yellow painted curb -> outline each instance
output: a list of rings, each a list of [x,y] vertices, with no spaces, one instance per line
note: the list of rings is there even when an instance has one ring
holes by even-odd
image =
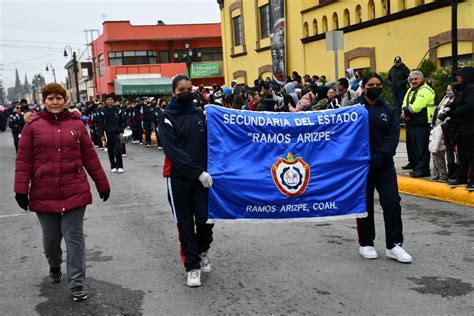
[[[451,188],[444,183],[439,183],[397,175],[398,180],[399,192],[407,194],[425,197],[443,201],[466,205],[470,206],[474,206],[474,192],[470,192],[465,189],[465,187],[461,187]]]

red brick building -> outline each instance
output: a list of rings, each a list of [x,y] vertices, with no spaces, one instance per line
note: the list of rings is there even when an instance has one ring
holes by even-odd
[[[171,78],[177,74],[186,74],[190,75],[194,85],[224,84],[223,68],[222,63],[223,58],[222,51],[221,28],[219,23],[209,24],[167,25],[160,23],[156,25],[134,26],[128,21],[105,21],[103,25],[103,34],[92,43],[92,50],[95,94],[98,98],[113,92],[117,95],[128,96],[168,94],[171,90]]]

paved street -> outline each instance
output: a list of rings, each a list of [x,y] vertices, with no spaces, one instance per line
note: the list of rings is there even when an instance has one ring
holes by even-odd
[[[113,188],[110,199],[104,204],[94,190],[95,204],[87,208],[85,225],[87,253],[87,283],[90,299],[82,303],[73,303],[64,278],[60,285],[49,283],[47,264],[42,252],[40,228],[35,214],[23,212],[16,204],[13,191],[14,159],[15,153],[10,133],[0,134],[0,279],[0,315],[105,315],[131,314],[135,315],[234,314],[279,314],[444,315],[471,315],[474,308],[474,208],[404,195],[402,201],[406,250],[415,257],[412,264],[402,264],[385,258],[383,221],[380,207],[376,207],[378,260],[369,261],[361,257],[357,250],[355,222],[351,220],[321,223],[217,223],[210,255],[214,270],[203,278],[203,286],[199,288],[186,288],[184,270],[179,257],[177,232],[167,200],[165,181],[162,176],[163,153],[143,146],[127,144],[128,157],[124,159],[125,173],[121,175],[109,173],[107,154],[101,150],[99,154]]]

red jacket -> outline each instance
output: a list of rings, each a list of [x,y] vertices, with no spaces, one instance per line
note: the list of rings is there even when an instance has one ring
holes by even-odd
[[[24,194],[29,194],[30,200],[29,205],[30,211],[45,213],[59,213],[85,206],[92,203],[92,196],[84,167],[95,183],[98,192],[105,192],[111,190],[108,181],[91,141],[91,138],[81,120],[80,112],[71,113],[67,111],[57,115],[45,111],[32,116],[30,120],[24,127],[19,144],[19,148],[16,159],[14,192]]]

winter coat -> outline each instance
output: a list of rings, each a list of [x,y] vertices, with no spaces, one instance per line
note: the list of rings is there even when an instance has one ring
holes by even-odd
[[[315,99],[315,95],[311,92],[308,92],[300,99],[296,105],[296,107],[289,107],[290,112],[298,112],[305,111]]]
[[[464,81],[462,85],[458,89],[459,91],[456,95],[456,99],[452,111],[448,112],[454,121],[454,124],[456,132],[460,137],[474,137],[474,67],[465,67],[458,70],[458,75],[462,77]]]
[[[8,125],[13,133],[17,133],[18,134],[22,132],[22,129],[24,125],[23,113],[19,112],[20,113],[15,113],[15,112],[10,115]]]
[[[29,194],[29,207],[31,211],[42,213],[60,213],[69,211],[93,203],[89,185],[84,167],[95,183],[98,192],[105,192],[110,190],[108,181],[86,128],[82,123],[80,113],[66,111],[57,115],[44,111],[36,115],[33,115],[23,130],[16,159],[14,192],[22,194]]]
[[[442,127],[441,125],[438,125],[431,129],[429,139],[429,144],[428,148],[431,153],[437,153],[446,149],[444,139]]]
[[[406,86],[408,82],[408,78],[410,73],[410,71],[407,66],[403,63],[398,67],[394,65],[389,71],[388,78],[388,83],[391,87],[393,91],[400,90],[406,90]]]

